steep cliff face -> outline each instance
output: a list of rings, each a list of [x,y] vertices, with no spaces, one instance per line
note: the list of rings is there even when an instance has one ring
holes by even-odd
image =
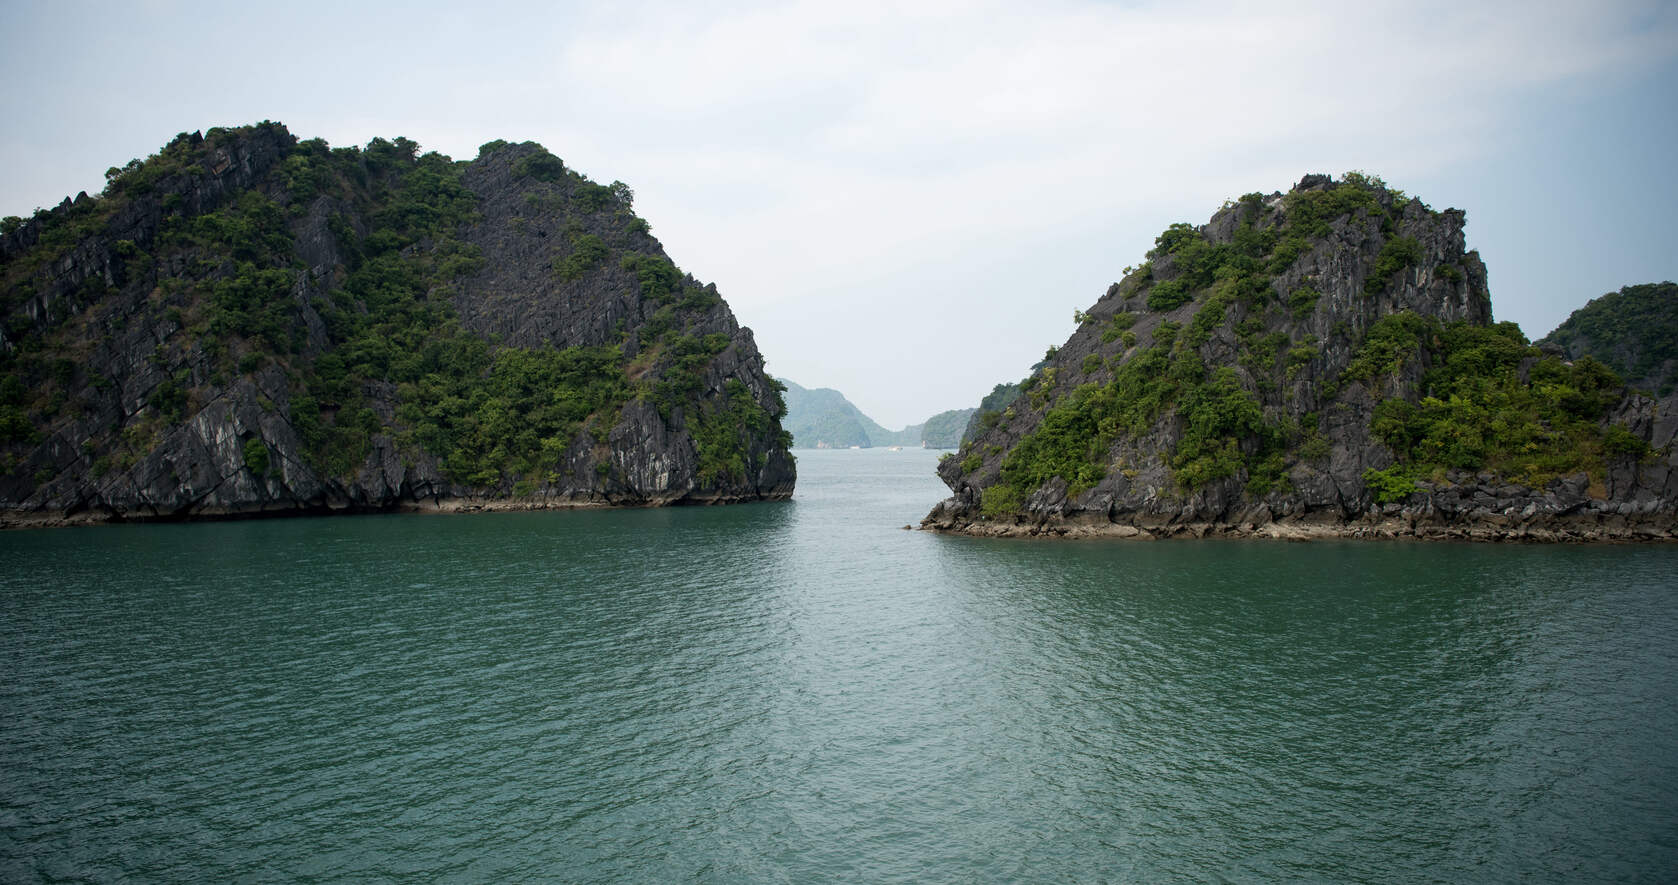
[[[364,149],[333,149],[268,124],[180,136],[151,159],[111,170],[103,197],[80,196],[26,221],[8,218],[0,244],[4,323],[0,331],[0,519],[10,522],[191,517],[425,506],[559,506],[739,501],[790,497],[795,477],[779,388],[765,373],[755,343],[714,289],[679,272],[631,208],[628,187],[596,185],[535,144],[490,143],[470,164],[427,153],[405,139],[376,139]]]
[[[1145,264],[1114,285],[1080,319],[1078,330],[1022,383],[1023,393],[1003,410],[981,412],[963,449],[940,464],[939,474],[954,492],[923,523],[930,528],[991,534],[1081,533],[1147,535],[1224,531],[1281,534],[1308,526],[1334,533],[1434,536],[1670,534],[1674,526],[1673,403],[1628,396],[1612,373],[1593,361],[1571,364],[1531,347],[1513,325],[1492,325],[1485,266],[1464,243],[1462,211],[1434,211],[1371,178],[1311,175],[1287,194],[1248,194],[1198,227],[1174,224],[1159,237]]]

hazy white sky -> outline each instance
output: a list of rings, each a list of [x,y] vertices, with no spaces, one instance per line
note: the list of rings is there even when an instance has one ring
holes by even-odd
[[[597,181],[623,180],[676,263],[717,287],[756,335],[771,372],[810,387],[835,387],[889,428],[974,403],[997,382],[1014,379],[1073,330],[1072,311],[1089,307],[1171,221],[1204,222],[1223,201],[1251,191],[1285,190],[1307,172],[1370,171],[1435,206],[1466,209],[1469,241],[1489,265],[1495,314],[1538,338],[1590,298],[1628,284],[1677,278],[1678,7],[1669,2],[1200,2],[494,3],[96,3],[0,1],[0,45],[8,74],[0,98],[0,214],[25,215],[83,189],[97,193],[107,167],[155,152],[177,132],[270,119],[341,146],[400,134],[461,160],[491,139],[536,140]]]

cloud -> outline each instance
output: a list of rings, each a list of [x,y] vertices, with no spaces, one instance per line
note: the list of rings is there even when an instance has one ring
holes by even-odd
[[[656,3],[584,26],[558,59],[556,77],[572,86],[592,131],[567,126],[566,137],[637,187],[642,208],[683,266],[720,283],[742,317],[762,316],[765,351],[796,353],[813,374],[857,356],[853,337],[797,331],[798,304],[813,316],[834,302],[946,302],[949,292],[924,288],[930,277],[959,281],[973,321],[945,317],[944,329],[964,339],[1007,337],[1005,367],[965,369],[1008,378],[1066,333],[1070,306],[1085,306],[1149,246],[1152,234],[1170,220],[1201,220],[1222,200],[1253,189],[1285,188],[1304,172],[1369,168],[1400,184],[1493,157],[1514,121],[1513,99],[1630,70],[1674,53],[1678,20],[1657,4],[1319,4],[918,4],[906,13],[892,3],[744,7],[719,19]],[[985,326],[991,315],[1008,314],[1046,261],[1077,264],[1087,288],[1061,293],[1026,328]],[[1096,227],[1112,232],[1108,254],[1066,256],[1030,251]],[[878,359],[915,349],[906,337]],[[805,384],[837,383],[813,376],[793,376]]]
[[[105,165],[154,150],[176,130],[272,117],[341,145],[399,133],[461,159],[492,138],[539,140],[585,173],[632,184],[639,209],[683,268],[718,284],[773,362],[802,384],[837,386],[889,425],[962,404],[1022,370],[1068,332],[1071,309],[1087,307],[1169,221],[1202,221],[1221,201],[1255,189],[1285,189],[1304,172],[1362,168],[1447,205],[1458,195],[1423,191],[1422,185],[1498,168],[1529,150],[1533,121],[1558,96],[1605,92],[1678,56],[1678,8],[1661,2],[1313,3],[1004,2],[692,4],[648,0],[600,6],[422,3],[392,11],[322,4],[288,7],[289,23],[237,11],[209,16],[199,4],[154,3],[131,21],[52,8],[7,11],[5,47],[22,70],[67,65],[66,78],[35,78],[0,101],[15,127],[1,142],[9,166],[57,175],[14,174],[6,193],[47,187],[37,206],[97,183]],[[79,117],[123,146],[94,142],[71,180],[72,157],[51,140]],[[86,54],[68,62],[49,37],[73,31]],[[963,361],[946,353],[952,341],[985,355]],[[288,36],[311,22],[311,40]]]

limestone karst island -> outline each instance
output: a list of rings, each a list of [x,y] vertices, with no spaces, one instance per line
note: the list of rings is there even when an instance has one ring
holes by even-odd
[[[1352,173],[1341,180],[1309,174],[1287,193],[1249,194],[1217,211],[1205,225],[1173,224],[1160,234],[1147,260],[1076,317],[1078,327],[1021,385],[1013,400],[976,416],[978,430],[938,470],[954,493],[925,519],[927,528],[990,535],[1057,534],[1141,537],[1219,533],[1297,537],[1319,534],[1502,540],[1673,538],[1678,500],[1678,398],[1671,394],[1678,361],[1678,286],[1639,286],[1595,301],[1536,347],[1514,325],[1493,323],[1485,266],[1464,241],[1465,212],[1433,209],[1371,177]]]
[[[629,188],[590,181],[539,145],[492,142],[473,161],[454,161],[401,138],[336,149],[267,123],[179,136],[152,157],[110,170],[102,197],[82,195],[26,220],[8,219],[0,245],[4,303],[0,508],[9,523],[154,519],[435,507],[637,505],[790,498],[796,477],[779,385],[767,376],[750,330],[741,327],[716,290],[677,270],[632,207]]]
[[[1486,267],[1464,241],[1464,211],[1436,210],[1368,175],[1307,175],[1288,191],[1241,196],[1199,226],[1173,223],[1024,380],[897,432],[878,427],[834,390],[793,388],[768,376],[754,340],[716,290],[675,268],[620,182],[597,184],[537,144],[487,143],[470,162],[424,152],[404,137],[338,149],[270,123],[181,134],[151,157],[109,169],[105,191],[4,223],[0,257],[5,317],[0,332],[0,524],[17,525],[395,510],[634,506],[788,499],[795,485],[794,447],[961,446],[937,467],[952,492],[922,526],[969,534],[1151,537],[1212,534],[1558,540],[1666,539],[1678,532],[1675,286],[1639,285],[1594,301],[1537,345],[1492,317]]]

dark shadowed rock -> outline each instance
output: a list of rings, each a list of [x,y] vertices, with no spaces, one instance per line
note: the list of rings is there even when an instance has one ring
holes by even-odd
[[[156,156],[114,171],[104,197],[80,195],[0,236],[0,371],[1,522],[8,524],[111,519],[162,519],[391,509],[714,503],[791,497],[796,471],[779,421],[785,409],[752,338],[715,290],[678,271],[629,205],[627,187],[596,185],[535,144],[492,143],[470,164],[419,153],[411,141],[375,139],[364,151],[299,141],[277,123],[181,135]]]

